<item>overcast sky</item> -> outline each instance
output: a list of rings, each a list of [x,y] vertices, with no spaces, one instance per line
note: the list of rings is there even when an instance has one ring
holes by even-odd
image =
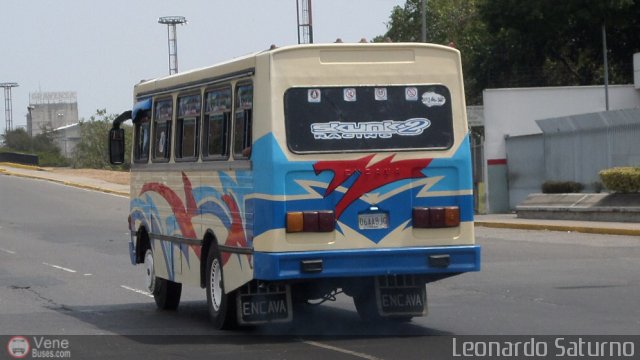
[[[297,44],[296,0],[89,0],[1,0],[0,12],[3,28],[0,39],[0,82],[17,82],[20,86],[12,89],[14,128],[25,125],[30,92],[76,91],[80,118],[88,119],[98,109],[106,108],[109,113],[119,113],[131,107],[133,86],[137,81],[168,75],[168,63],[167,26],[156,23],[159,17],[173,15],[186,16],[188,25],[177,27],[179,71],[217,63],[228,59],[268,48],[271,43],[280,46]],[[369,39],[384,34],[393,6],[404,4],[404,0],[313,0],[314,43],[334,42],[339,36],[346,42],[357,42],[363,37]],[[0,131],[4,132],[5,121],[3,100]]]

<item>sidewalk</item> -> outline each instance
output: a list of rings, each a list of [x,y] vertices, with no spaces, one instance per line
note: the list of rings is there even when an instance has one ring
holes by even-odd
[[[516,214],[490,214],[488,215],[475,215],[475,225],[478,226],[492,228],[506,228],[532,230],[567,231],[598,234],[617,235],[640,236],[640,223],[616,222],[584,221],[564,220],[530,219],[525,219],[517,218]]]
[[[600,234],[617,235],[640,236],[640,224],[636,223],[608,222],[586,221],[555,220],[521,219],[517,218],[515,214],[492,214],[488,215],[475,215],[475,225],[480,227],[497,228],[505,228],[531,230],[567,231]],[[102,180],[64,174],[58,174],[35,167],[4,163],[0,163],[0,174],[47,180],[71,186],[125,196],[129,196],[129,186],[112,183]]]
[[[70,186],[86,189],[125,196],[129,197],[129,186],[125,185],[117,184],[98,179],[55,173],[38,167],[6,163],[0,163],[0,175],[4,174],[14,176],[51,181]]]

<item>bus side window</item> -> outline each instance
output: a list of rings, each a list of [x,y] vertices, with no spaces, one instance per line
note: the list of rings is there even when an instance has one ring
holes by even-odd
[[[173,113],[173,103],[172,99],[166,99],[155,103],[154,114],[153,139],[153,162],[165,162],[169,161],[170,157],[171,129],[171,124]]]
[[[252,121],[253,99],[253,85],[250,83],[246,83],[236,86],[236,97],[234,113],[234,159],[246,159],[250,157],[252,140]]]
[[[134,130],[135,128],[135,137],[134,141],[135,145],[134,152],[134,162],[139,163],[146,163],[149,158],[150,128],[150,116],[149,111],[144,111],[139,121],[135,123]]]
[[[206,160],[223,160],[228,158],[229,154],[229,134],[232,105],[232,91],[230,87],[219,88],[212,90],[206,93],[204,128],[203,157]]]
[[[178,98],[178,112],[176,128],[176,140],[175,155],[176,159],[193,160],[198,158],[198,146],[199,134],[198,132],[201,115],[201,97],[198,93],[197,95],[182,96]]]

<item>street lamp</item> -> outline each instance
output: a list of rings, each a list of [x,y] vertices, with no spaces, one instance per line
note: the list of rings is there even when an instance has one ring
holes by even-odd
[[[158,18],[158,23],[167,25],[168,33],[169,60],[169,75],[174,74],[178,72],[177,44],[177,36],[176,25],[180,24],[180,25],[188,23],[184,16],[166,16]]]

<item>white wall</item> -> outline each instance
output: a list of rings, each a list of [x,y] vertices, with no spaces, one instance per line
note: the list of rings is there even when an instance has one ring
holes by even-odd
[[[485,159],[506,159],[504,136],[508,135],[513,136],[541,133],[534,120],[605,111],[605,100],[605,92],[603,86],[586,86],[582,87],[513,88],[509,89],[488,89],[483,91],[485,131]],[[609,87],[609,110],[636,108],[640,107],[640,91],[634,89],[634,85],[614,85]]]
[[[508,190],[508,181],[506,173],[506,165],[488,166],[489,160],[506,160],[505,139],[506,135],[512,136],[542,133],[534,120],[606,111],[604,86],[587,86],[582,87],[513,88],[509,89],[490,89],[483,91],[485,134],[484,155],[486,160],[483,166],[484,179],[486,186],[486,208],[491,212],[504,211],[509,207]],[[609,110],[640,108],[640,91],[635,89],[633,84],[609,86]]]

